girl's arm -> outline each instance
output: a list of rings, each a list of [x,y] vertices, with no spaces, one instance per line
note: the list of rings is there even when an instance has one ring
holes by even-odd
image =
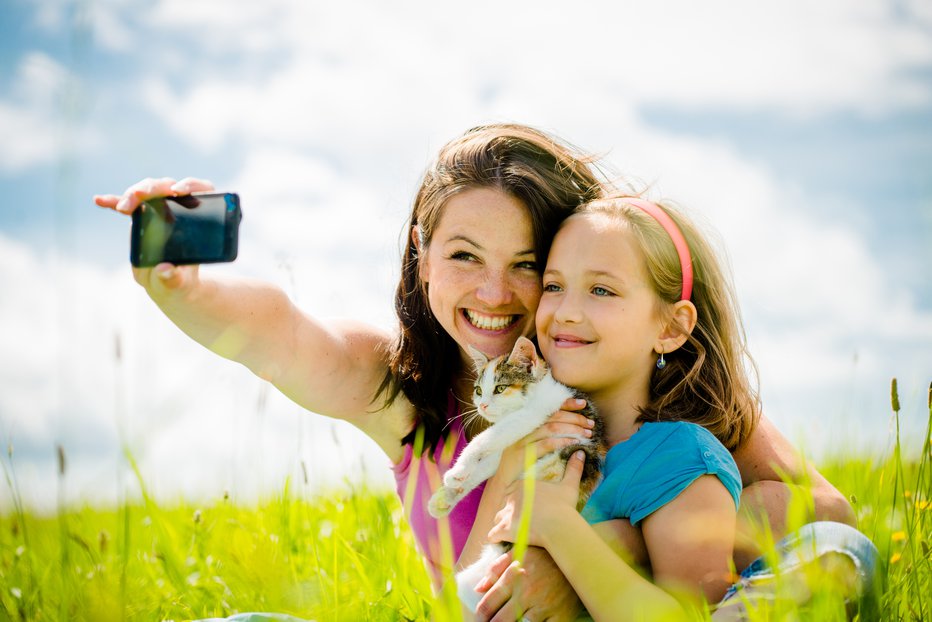
[[[743,568],[761,554],[758,544],[762,541],[755,525],[765,521],[776,540],[786,535],[787,527],[786,521],[789,502],[797,491],[812,495],[814,504],[812,520],[829,520],[854,525],[855,519],[854,513],[846,498],[809,463],[805,461],[773,424],[762,415],[757,426],[745,444],[732,454],[742,476],[743,488],[734,557],[737,569]],[[783,476],[806,485],[807,489],[783,481]]]
[[[346,420],[360,428],[376,441],[395,463],[402,458],[400,440],[409,430],[413,420],[408,402],[402,398],[385,411],[373,398],[386,370],[384,348],[391,336],[368,326],[349,322],[321,322],[301,312],[281,289],[263,282],[201,274],[197,266],[176,266],[161,264],[153,268],[133,268],[134,277],[169,319],[193,339],[219,355],[243,364],[257,375],[271,382],[287,396],[306,409],[325,415]],[[130,215],[146,198],[181,194],[212,189],[210,182],[188,179],[179,182],[167,178],[145,180],[129,188],[122,196],[106,195],[95,197],[96,204]]]
[[[536,483],[528,535],[530,543],[546,548],[595,620],[651,619],[686,619],[688,614],[684,605],[661,585],[690,601],[698,601],[703,596],[714,602],[721,598],[728,584],[730,555],[736,512],[733,500],[723,485],[711,476],[701,477],[676,498],[643,521],[644,534],[654,570],[656,585],[640,575],[610,548],[576,511],[575,505],[582,466],[581,459],[574,457],[568,464],[566,476],[560,484]],[[490,535],[493,540],[513,540],[518,537],[521,505],[523,501],[522,482],[517,482],[512,488],[507,503]]]

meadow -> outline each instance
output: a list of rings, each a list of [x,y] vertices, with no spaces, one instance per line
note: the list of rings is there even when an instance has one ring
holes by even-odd
[[[160,505],[147,495],[141,477],[142,498],[112,509],[68,508],[53,516],[38,516],[21,507],[12,451],[4,459],[4,472],[16,509],[0,518],[0,620],[181,620],[226,616],[245,611],[274,611],[318,621],[458,620],[459,615],[446,598],[435,597],[395,493],[359,485],[349,490],[310,497],[289,480],[275,497],[245,508],[222,497],[199,505]],[[818,467],[852,501],[860,529],[878,546],[885,584],[879,606],[882,620],[932,620],[932,407],[920,455],[904,455],[899,440],[899,410],[894,381],[892,401],[896,439],[889,454],[878,458],[828,459]],[[753,620],[846,620],[845,605],[818,571],[808,579],[817,598],[803,607],[779,598],[763,603],[753,613]],[[803,494],[791,505],[791,522],[805,523],[809,506]]]

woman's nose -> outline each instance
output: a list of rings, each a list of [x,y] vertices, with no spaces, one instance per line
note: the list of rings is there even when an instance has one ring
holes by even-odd
[[[512,289],[505,275],[498,273],[494,273],[488,272],[484,279],[476,291],[476,296],[479,301],[490,307],[496,307],[506,305],[510,303],[512,299],[513,293]]]

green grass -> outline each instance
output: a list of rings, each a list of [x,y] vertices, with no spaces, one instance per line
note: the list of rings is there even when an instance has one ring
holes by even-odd
[[[146,496],[116,509],[70,509],[51,517],[39,517],[20,508],[0,519],[0,620],[177,620],[228,615],[245,611],[274,611],[324,621],[456,619],[435,597],[395,494],[361,487],[311,499],[300,498],[287,482],[277,497],[252,506],[238,506],[222,498],[199,506],[186,504],[158,505]],[[858,517],[858,526],[879,547],[886,585],[881,604],[883,620],[932,620],[932,453],[928,429],[920,456],[901,456],[900,444],[886,457],[826,461],[819,469],[851,499]],[[845,620],[843,605],[817,576],[818,598],[802,610],[780,601],[754,616],[759,620]],[[6,464],[9,487],[16,503],[16,484],[10,464]],[[805,520],[804,500],[793,509],[799,523]]]

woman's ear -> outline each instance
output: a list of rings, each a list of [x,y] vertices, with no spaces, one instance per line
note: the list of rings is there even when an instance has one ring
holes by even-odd
[[[418,275],[420,280],[425,284],[428,282],[427,277],[428,272],[427,263],[427,254],[422,243],[419,225],[412,225],[410,234],[411,238],[411,244],[415,247],[418,264]]]
[[[673,310],[668,321],[659,334],[654,347],[654,352],[667,354],[681,347],[686,341],[697,323],[697,311],[693,303],[687,300],[681,300],[673,305]]]

